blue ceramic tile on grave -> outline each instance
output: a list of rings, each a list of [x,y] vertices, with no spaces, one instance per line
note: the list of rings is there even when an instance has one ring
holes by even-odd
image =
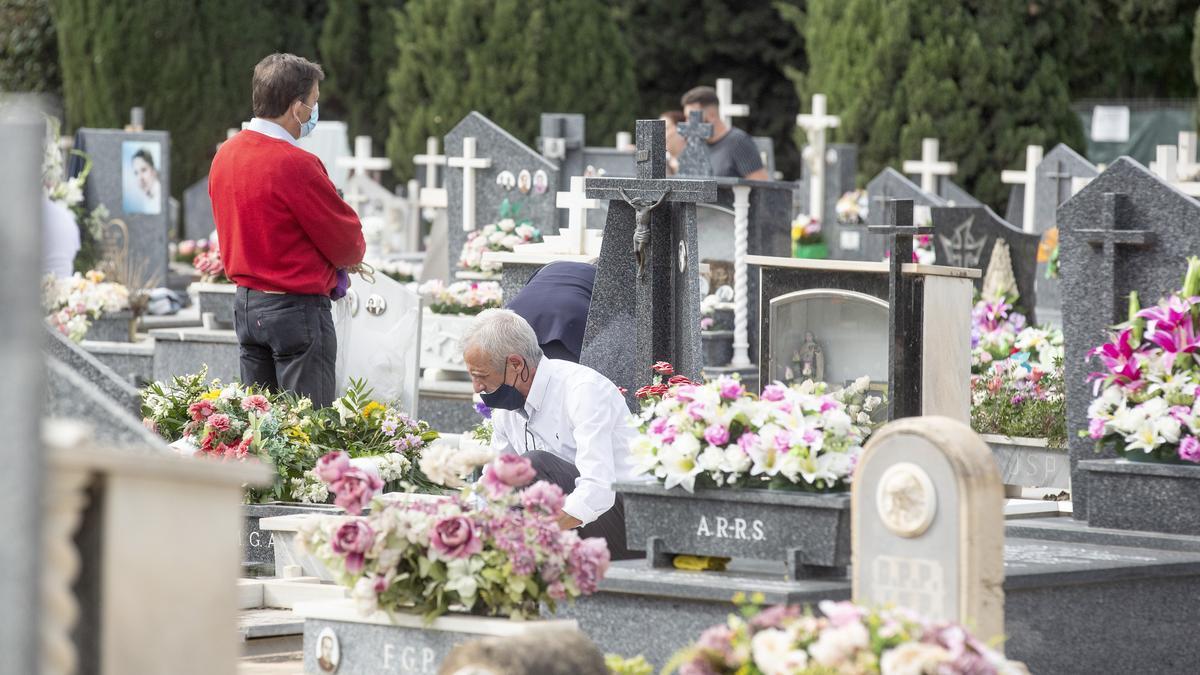
[[[939,264],[987,271],[997,241],[1004,240],[1009,246],[1018,291],[1021,295],[1016,305],[1031,321],[1035,323],[1037,254],[1040,237],[1026,233],[1003,220],[987,206],[972,207],[938,207],[931,209],[934,232],[932,238]],[[982,277],[976,283],[977,290],[982,288]]]
[[[1067,397],[1067,436],[1071,454],[1073,511],[1075,518],[1092,521],[1094,509],[1100,513],[1097,520],[1115,527],[1134,527],[1200,534],[1200,519],[1186,506],[1194,501],[1200,474],[1193,466],[1159,466],[1111,468],[1115,456],[1109,451],[1097,453],[1091,440],[1078,434],[1087,429],[1087,409],[1094,395],[1087,377],[1096,364],[1087,360],[1086,352],[1108,340],[1108,327],[1126,319],[1129,293],[1136,291],[1144,307],[1179,289],[1187,266],[1186,256],[1200,251],[1200,203],[1165,183],[1131,158],[1122,157],[1060,207],[1057,216],[1060,233],[1060,267],[1062,283]],[[1090,480],[1102,481],[1104,498],[1093,503]]]

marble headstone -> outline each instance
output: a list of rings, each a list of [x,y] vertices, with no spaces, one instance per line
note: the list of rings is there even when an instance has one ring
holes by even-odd
[[[1180,289],[1187,266],[1186,256],[1200,251],[1200,202],[1168,185],[1132,159],[1123,156],[1062,206],[1057,214],[1061,246],[1060,267],[1063,295],[1063,318],[1067,396],[1067,437],[1071,455],[1073,512],[1076,519],[1088,519],[1088,486],[1086,473],[1077,469],[1079,460],[1112,458],[1112,452],[1096,453],[1091,439],[1078,434],[1087,429],[1087,409],[1092,399],[1092,386],[1086,375],[1097,368],[1086,356],[1087,351],[1107,341],[1107,328],[1127,318],[1128,295],[1136,290],[1143,306],[1154,305],[1162,296]]]
[[[1003,220],[987,206],[971,207],[940,207],[932,209],[933,242],[939,264],[987,270],[996,241],[1003,239],[1010,247],[1017,288],[1020,296],[1016,304],[1031,315],[1036,305],[1035,275],[1037,270],[1036,257],[1040,237],[1026,233]],[[977,283],[977,288],[982,288],[982,278]]]
[[[209,184],[208,177],[206,176],[184,190],[183,201],[184,221],[182,238],[186,240],[200,240],[207,239],[215,229],[215,224],[209,190]]]
[[[85,207],[89,211],[102,204],[107,207],[111,218],[123,221],[128,228],[128,253],[131,266],[144,266],[145,280],[156,279],[159,285],[166,283],[168,267],[168,246],[170,177],[170,137],[166,131],[125,132],[121,130],[82,128],[76,134],[75,147],[91,156],[93,165],[84,189]],[[146,168],[144,157],[149,157],[157,172],[157,179]],[[70,163],[71,174],[76,174],[82,167],[78,160]]]
[[[448,260],[451,271],[457,269],[458,259],[469,234],[464,228],[464,175],[469,170],[453,166],[454,160],[463,156],[464,138],[475,138],[475,157],[490,159],[490,167],[472,169],[474,184],[474,217],[473,230],[481,229],[485,224],[496,222],[500,206],[505,199],[520,207],[518,219],[528,219],[543,235],[556,234],[559,230],[555,186],[560,185],[559,166],[526,145],[480,113],[472,111],[445,136],[445,153],[451,164],[447,167],[444,182],[448,198]],[[507,170],[517,181],[510,187],[499,183],[496,178]]]
[[[1003,485],[988,445],[963,422],[941,417],[919,417],[891,423],[874,433],[860,459],[852,488],[852,589],[854,601],[871,606],[890,605],[910,609],[931,620],[964,624],[985,641],[1004,635],[1004,538]]]
[[[380,400],[397,403],[399,408],[414,418],[418,417],[418,400],[420,371],[422,304],[421,297],[406,286],[382,274],[377,274],[373,284],[356,276],[345,300],[339,303],[340,311],[349,315],[335,314],[338,336],[338,357],[337,362],[338,384],[337,395],[344,394],[350,379],[366,379]]]
[[[717,183],[710,179],[665,178],[665,122],[658,120],[637,120],[637,178],[588,178],[585,185],[588,198],[610,201],[593,296],[586,326],[581,362],[593,368],[627,391],[627,402],[633,409],[635,389],[651,381],[650,365],[663,360],[674,363],[676,372],[692,378],[699,377],[702,358],[699,322],[699,261],[695,204],[717,201]],[[635,208],[622,197],[620,190],[638,203],[649,238],[644,251],[644,267],[640,270],[633,239],[637,222]],[[646,207],[657,202],[659,206],[646,212]]]

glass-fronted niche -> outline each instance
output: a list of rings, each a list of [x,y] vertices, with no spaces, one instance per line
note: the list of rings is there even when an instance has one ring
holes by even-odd
[[[795,291],[770,300],[770,378],[790,384],[811,380],[828,383],[832,389],[839,389],[865,375],[871,379],[871,389],[881,394],[887,394],[889,313],[887,303],[879,298],[857,292],[829,289]]]

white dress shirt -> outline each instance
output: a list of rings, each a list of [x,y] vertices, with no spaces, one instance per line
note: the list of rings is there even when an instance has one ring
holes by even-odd
[[[298,141],[290,132],[277,123],[257,117],[252,119],[246,127],[246,129],[252,131],[274,138],[287,141],[293,145],[298,146]]]
[[[640,480],[628,448],[638,431],[629,424],[631,415],[621,394],[612,382],[594,370],[570,361],[542,358],[538,366],[523,410],[528,420],[519,411],[493,410],[493,448],[499,452],[522,454],[535,449],[549,452],[576,466],[580,474],[573,492],[566,497],[563,511],[585,524],[591,523],[613,506],[616,497],[611,485],[615,482]]]

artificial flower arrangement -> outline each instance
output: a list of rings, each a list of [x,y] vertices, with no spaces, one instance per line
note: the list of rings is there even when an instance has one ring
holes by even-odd
[[[206,283],[216,283],[225,284],[232,283],[226,276],[222,260],[218,241],[214,239],[206,251],[197,253],[192,262],[193,266],[201,276],[201,282]]]
[[[861,606],[848,601],[823,601],[818,604],[821,616],[798,606],[782,605],[761,609],[762,595],[757,593],[749,604],[740,592],[735,599],[740,612],[730,615],[727,622],[705,630],[697,642],[676,654],[664,672],[682,675],[823,675],[829,673],[899,675],[934,673],[941,675],[1029,675],[1025,665],[1009,660],[957,623],[931,621],[903,608],[878,609]]]
[[[208,252],[210,248],[210,242],[207,238],[197,240],[183,240],[174,246],[174,253],[173,257],[176,262],[188,264],[193,264],[197,256]]]
[[[835,206],[835,211],[838,222],[844,224],[865,224],[869,216],[869,202],[867,190],[859,189],[844,193],[839,199]]]
[[[420,285],[419,292],[425,299],[430,310],[437,314],[475,315],[486,309],[500,307],[502,302],[502,291],[499,283],[491,281],[459,281],[447,285],[440,280],[430,280]]]
[[[820,220],[807,214],[801,213],[793,220],[791,228],[792,244],[792,256],[798,258],[818,259],[827,257],[828,251],[822,233],[822,226]]]
[[[47,320],[52,327],[75,342],[82,341],[92,323],[106,313],[114,313],[131,309],[131,295],[127,287],[118,283],[106,281],[106,274],[97,270],[91,270],[85,274],[75,273],[71,278],[59,279],[51,275],[43,279],[42,292],[43,309],[47,312]]]
[[[401,283],[406,283],[414,281],[417,273],[417,265],[403,261],[394,260],[390,261],[372,261],[370,264],[375,271]]]
[[[580,539],[574,530],[561,530],[556,521],[565,499],[560,488],[544,481],[531,484],[536,474],[529,460],[515,455],[503,455],[485,467],[481,481],[464,487],[459,494],[430,500],[370,500],[371,484],[354,472],[346,453],[333,453],[320,459],[317,470],[353,518],[324,517],[310,520],[298,537],[301,546],[324,562],[339,583],[348,588],[364,615],[377,611],[421,614],[428,623],[450,611],[523,620],[540,618],[543,606],[553,613],[558,603],[595,592],[609,565],[610,555],[604,539]],[[462,476],[461,452],[453,450],[424,457],[421,464],[428,474]],[[490,461],[490,452],[469,461],[470,469]],[[447,471],[438,467],[446,460],[461,464]],[[369,515],[356,516],[369,502]]]
[[[871,430],[871,413],[882,401],[865,393],[869,383],[865,377],[839,392],[829,393],[825,384],[808,381],[789,387],[777,382],[765,387],[760,398],[747,391],[738,379],[725,376],[700,385],[675,374],[668,363],[660,362],[654,365],[655,381],[635,393],[641,401],[641,411],[634,421],[641,433],[630,446],[641,473],[653,475],[668,489],[678,485],[691,493],[697,485],[703,488],[739,487],[829,492],[847,489],[864,442]]]
[[[1141,309],[1137,293],[1131,294],[1128,320],[1110,333],[1110,341],[1089,351],[1088,358],[1098,360],[1103,369],[1090,374],[1096,397],[1088,408],[1088,435],[1096,441],[1097,450],[1108,447],[1129,460],[1200,463],[1200,358],[1200,258],[1190,257],[1182,289],[1161,299],[1155,307]]]
[[[516,245],[541,242],[542,236],[529,219],[518,219],[520,207],[506,199],[500,205],[499,220],[469,234],[461,252],[458,265],[461,270],[486,273],[498,272],[503,266],[496,263],[486,263],[482,261],[483,253],[489,251],[501,251],[512,252]]]
[[[156,382],[142,390],[143,424],[174,445],[199,456],[239,462],[254,458],[271,462],[277,471],[273,485],[267,490],[247,490],[248,502],[275,501],[325,503],[330,495],[313,470],[319,457],[332,449],[345,449],[354,458],[370,458],[379,478],[391,488],[429,491],[431,484],[416,467],[423,448],[439,436],[425,424],[371,398],[371,392],[363,381],[353,381],[346,394],[327,409],[313,409],[310,399],[287,394],[277,394],[238,384],[223,385],[219,380],[208,381],[206,368],[198,373],[175,377],[169,384]]]

